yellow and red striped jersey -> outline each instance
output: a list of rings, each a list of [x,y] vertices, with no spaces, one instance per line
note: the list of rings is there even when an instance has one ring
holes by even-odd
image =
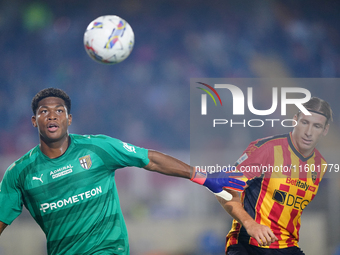
[[[235,165],[238,171],[243,172],[248,185],[249,185],[241,195],[241,200],[246,211],[254,218],[257,223],[269,226],[279,240],[263,248],[284,248],[294,246],[298,246],[300,223],[300,218],[304,209],[313,199],[317,192],[319,184],[327,168],[327,163],[316,148],[308,157],[303,156],[294,145],[292,140],[291,133],[256,140],[249,145]],[[245,242],[255,246],[259,246],[256,240],[248,235],[245,229],[241,224],[234,220],[230,231],[227,236],[226,250],[231,245],[241,242]]]

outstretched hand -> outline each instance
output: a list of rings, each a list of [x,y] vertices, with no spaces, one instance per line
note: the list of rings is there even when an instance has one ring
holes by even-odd
[[[212,192],[216,195],[219,196],[228,201],[232,200],[232,195],[224,189],[229,189],[237,191],[243,191],[246,184],[245,182],[235,178],[240,177],[244,174],[237,172],[221,172],[209,173],[195,169],[195,172],[193,177],[191,180],[197,183],[201,184],[206,187]]]
[[[205,186],[213,192],[216,193],[220,192],[224,189],[222,188],[231,189],[237,191],[243,191],[246,184],[244,181],[235,178],[244,176],[243,175],[243,174],[239,172],[217,172],[215,173],[208,174],[207,178],[204,184],[203,185]]]

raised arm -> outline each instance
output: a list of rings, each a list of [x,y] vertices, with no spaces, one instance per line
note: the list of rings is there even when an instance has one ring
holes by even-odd
[[[3,231],[7,226],[8,225],[0,221],[0,236]]]
[[[217,196],[216,197],[222,206],[234,219],[244,226],[247,232],[251,237],[255,238],[257,242],[261,245],[266,246],[278,240],[278,239],[274,234],[271,229],[267,226],[259,224],[246,212],[242,205],[238,192],[231,190],[227,191],[232,194],[233,198],[229,202]]]

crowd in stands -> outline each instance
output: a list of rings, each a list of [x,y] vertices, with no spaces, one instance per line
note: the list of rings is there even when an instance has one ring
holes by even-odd
[[[12,155],[19,157],[38,144],[38,132],[31,124],[31,99],[39,90],[49,87],[59,87],[71,96],[73,121],[69,132],[84,134],[105,134],[142,147],[160,150],[190,150],[190,78],[340,78],[340,1],[295,0],[237,0],[233,1],[217,0],[165,0],[136,0],[114,1],[58,0],[40,1],[12,0],[0,2],[0,156],[5,157]],[[83,46],[83,34],[88,24],[94,19],[103,15],[117,15],[127,20],[135,32],[135,44],[131,55],[122,63],[111,66],[100,64],[90,59]],[[132,186],[137,190],[133,195],[133,199],[147,197],[148,201],[140,200],[138,205],[131,203],[133,210],[123,205],[124,214],[131,218],[139,205],[154,207],[164,215],[164,208],[155,202],[166,201],[164,197],[171,194],[166,189],[158,174],[157,183],[163,190],[154,188],[154,194],[159,196],[158,200],[148,195],[153,191],[143,194],[143,189],[138,187],[139,179]],[[321,85],[312,92],[317,96],[331,102],[339,102],[340,84],[326,89]],[[245,139],[247,143],[259,137],[255,129],[242,129],[242,134],[230,134],[230,138]],[[340,130],[340,114],[335,107],[332,131]],[[176,187],[174,204],[179,205],[180,186]],[[183,207],[189,209],[183,197]],[[0,175],[4,172],[7,166],[3,166]]]
[[[75,133],[86,134],[102,133],[148,148],[189,149],[190,103],[189,91],[190,78],[207,77],[221,78],[228,77],[241,78],[262,77],[252,63],[255,56],[274,57],[286,68],[288,77],[329,78],[340,76],[340,17],[338,13],[340,1],[245,1],[201,1],[159,1],[155,0],[103,1],[25,1],[15,0],[0,2],[0,155],[22,154],[37,144],[38,138],[36,131],[30,123],[30,102],[35,93],[45,87],[58,87],[65,90],[71,97],[74,122],[70,130]],[[127,20],[134,30],[136,40],[132,54],[123,62],[114,66],[107,66],[96,63],[86,55],[83,45],[83,34],[89,22],[100,15],[115,14]],[[336,98],[340,93],[340,85],[329,92],[320,87],[319,96],[326,99],[330,97]]]

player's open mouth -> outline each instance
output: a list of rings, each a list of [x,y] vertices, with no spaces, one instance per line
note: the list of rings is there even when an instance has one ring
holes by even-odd
[[[60,127],[54,123],[50,123],[47,127],[50,132],[54,132]]]

